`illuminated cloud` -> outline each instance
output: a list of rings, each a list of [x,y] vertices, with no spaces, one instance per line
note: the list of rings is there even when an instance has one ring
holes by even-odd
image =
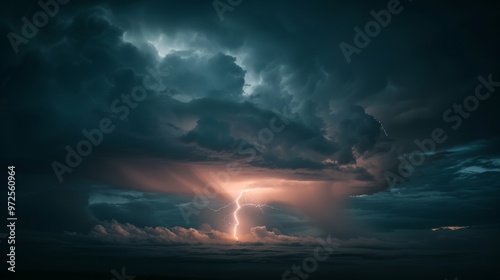
[[[178,227],[167,228],[165,227],[148,227],[140,228],[129,223],[120,223],[114,220],[95,226],[88,236],[103,242],[112,243],[160,244],[234,244],[237,242],[231,234],[212,229],[209,225],[202,225],[201,229]],[[269,231],[263,226],[251,228],[250,233],[241,235],[239,243],[247,243],[298,244],[311,244],[315,242],[315,238],[311,237],[291,236],[282,234],[276,229]]]

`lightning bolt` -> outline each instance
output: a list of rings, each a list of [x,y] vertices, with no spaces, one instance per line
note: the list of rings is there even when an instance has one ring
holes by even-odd
[[[237,242],[239,240],[237,236],[237,229],[239,224],[239,220],[237,216],[238,211],[241,209],[241,204],[240,206],[239,201],[244,192],[246,192],[245,190],[241,190],[239,194],[235,201],[237,206],[236,210],[234,211],[233,216],[236,222],[233,229],[233,236]]]
[[[235,224],[233,224],[233,236],[237,242],[239,241],[238,234],[238,227],[240,223],[238,217],[238,213],[240,209],[246,206],[252,206],[260,209],[262,213],[264,213],[263,208],[266,207],[273,209],[279,209],[268,205],[267,206],[267,201],[262,204],[260,203],[254,203],[248,202],[248,198],[249,194],[247,193],[252,191],[250,188],[245,190],[241,190],[235,200],[228,204],[221,207],[217,209],[208,208],[215,212],[218,212],[229,207],[234,204],[236,205],[236,209],[232,213],[233,219],[235,220]],[[224,220],[231,215],[232,214],[228,214],[228,215],[224,217]],[[240,203],[243,196],[244,198],[244,203]]]
[[[380,127],[385,136],[389,136],[388,135],[385,129],[384,128],[382,123],[377,119],[375,119],[380,125]]]

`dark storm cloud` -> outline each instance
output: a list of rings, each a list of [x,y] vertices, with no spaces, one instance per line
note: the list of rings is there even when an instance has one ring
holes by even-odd
[[[234,146],[234,139],[228,135],[230,134],[229,125],[226,123],[220,122],[213,118],[202,118],[198,120],[197,125],[194,129],[190,131],[184,136],[183,136],[182,140],[188,143],[195,142],[201,147],[207,148],[215,151],[219,151],[224,148]]]
[[[236,100],[241,97],[244,81],[244,71],[239,66],[235,64],[235,58],[221,53],[207,56],[199,55],[192,51],[188,51],[166,56],[162,63],[163,65],[167,65],[171,71],[171,75],[165,79],[165,83],[168,83],[170,87],[175,88],[177,92],[181,95],[180,98],[185,98],[190,99],[204,97],[231,99]]]
[[[82,8],[79,3],[67,7],[75,14],[61,13],[57,24],[49,25],[47,29],[58,35],[53,41],[43,40],[50,48],[29,49],[20,55],[20,65],[29,58],[30,64],[18,69],[30,83],[29,88],[22,88],[21,76],[12,74],[6,92],[18,91],[35,94],[34,98],[44,97],[38,110],[16,108],[15,116],[30,123],[38,122],[36,137],[44,133],[61,135],[55,140],[45,140],[49,145],[61,140],[53,150],[79,139],[79,129],[92,126],[109,111],[109,102],[139,83],[145,73],[144,68],[155,63],[154,47],[134,46],[134,38],[155,40],[162,32],[169,39],[189,42],[188,50],[168,54],[161,63],[169,66],[171,74],[165,81],[171,90],[165,93],[185,101],[193,98],[208,97],[232,100],[242,94],[245,74],[255,74],[261,82],[255,82],[255,94],[241,99],[249,98],[257,106],[268,110],[288,105],[298,115],[298,121],[318,133],[332,125],[329,120],[332,109],[339,112],[356,111],[349,103],[361,103],[384,120],[383,111],[387,101],[379,96],[392,87],[404,89],[398,80],[399,70],[384,71],[382,65],[396,58],[389,56],[372,56],[367,48],[366,59],[353,66],[358,70],[355,77],[350,66],[337,59],[338,53],[331,49],[332,40],[343,37],[335,34],[350,34],[341,28],[338,20],[327,21],[321,16],[340,7],[318,2],[311,3],[299,16],[294,5],[288,5],[288,11],[279,11],[280,2],[266,5],[262,22],[257,23],[249,20],[249,13],[241,9],[237,17],[231,17],[230,22],[221,24],[210,9],[205,10],[196,5],[189,6],[167,3],[144,3],[139,10],[134,2],[96,4],[89,2]],[[354,145],[362,153],[373,147],[379,135],[379,125],[373,121],[371,127],[360,128],[368,122],[359,119],[360,123],[351,128],[348,119],[342,123],[347,129],[335,131],[338,142],[322,144],[321,134],[313,145],[327,151],[321,159],[306,155],[305,162],[316,162],[316,166],[332,153],[337,153],[332,159],[342,164],[355,161],[351,150]],[[147,112],[153,100],[131,116],[129,130],[120,132],[144,135],[158,130],[158,115]],[[413,91],[418,91],[418,98],[429,107],[438,101],[423,101],[423,96],[432,96],[424,86],[439,90],[438,84],[449,87],[452,83],[437,77],[438,75],[424,71],[434,79],[421,83],[422,75],[411,81],[402,81],[405,88],[411,86]],[[423,109],[416,116],[439,122],[439,107],[435,109]],[[389,34],[396,33],[407,24],[416,11],[407,6],[407,14],[397,28],[384,30]],[[417,110],[407,95],[402,95],[407,105],[392,107],[397,110]],[[404,128],[394,131],[392,120],[387,120],[386,127],[396,135],[409,135]],[[36,69],[41,69],[56,82],[50,85]],[[393,120],[409,124],[416,117],[397,117]],[[308,20],[291,20],[292,16],[303,17],[314,13],[316,18]],[[195,133],[182,128],[184,142]],[[354,24],[364,18],[361,13],[348,20]],[[180,21],[179,12],[188,11],[188,20]],[[224,49],[238,57],[241,61],[217,51]],[[54,127],[53,122],[59,119],[72,121]],[[431,17],[420,25],[435,24],[436,18]],[[438,44],[439,36],[433,35],[428,44]],[[215,145],[228,147],[233,141],[223,141]],[[122,39],[125,32],[133,44],[124,43]],[[382,37],[374,44],[373,49],[389,38]],[[222,139],[234,138],[228,130]],[[247,3],[244,9],[253,10],[254,4]],[[149,14],[147,20],[140,16],[139,11]],[[458,76],[451,72],[445,79],[453,79]],[[178,35],[177,29],[194,36]],[[466,68],[445,65],[449,70]],[[183,148],[172,143],[171,151]],[[373,96],[377,96],[377,106],[372,105]],[[174,113],[163,112],[168,120]],[[324,34],[329,25],[333,34]],[[69,109],[78,104],[79,112]],[[177,126],[168,121],[160,125]],[[137,139],[130,145],[141,146]],[[132,24],[134,18],[141,18],[137,24]],[[427,112],[435,111],[435,120]],[[246,33],[237,33],[238,28],[246,30]],[[408,48],[401,47],[397,50],[408,52]],[[192,121],[200,117],[193,113]],[[166,102],[176,103],[163,96]],[[350,135],[355,131],[359,131],[358,136]],[[299,38],[313,38],[313,42]],[[283,162],[279,155],[275,162]],[[214,147],[215,152],[225,147]],[[9,18],[13,25],[16,18]],[[71,93],[71,99],[63,96]],[[275,12],[279,17],[270,17]],[[404,75],[406,80],[413,75]],[[108,146],[117,146],[108,141]],[[28,154],[37,154],[35,149]],[[40,116],[43,109],[47,113]],[[28,132],[20,131],[12,135]],[[116,139],[124,139],[119,134]],[[267,158],[277,157],[268,154]],[[414,88],[416,84],[423,89]],[[8,103],[17,102],[15,98]],[[199,47],[200,53],[194,52]],[[417,11],[423,8],[416,6]]]
[[[48,154],[41,157],[41,153],[53,153],[53,159],[64,155],[65,144],[75,144],[81,136],[80,129],[92,129],[102,116],[119,117],[111,112],[109,107],[113,100],[128,92],[144,78],[146,67],[157,64],[155,54],[134,45],[123,41],[127,24],[122,22],[121,15],[108,6],[88,4],[88,7],[80,7],[74,15],[60,14],[61,23],[50,28],[61,36],[51,41],[38,42],[39,46],[20,53],[10,81],[6,88],[8,103],[20,105],[8,109],[11,115],[32,125],[37,122],[36,129],[29,131],[15,127],[10,128],[10,135],[28,134],[24,138],[6,140],[9,146],[24,140],[24,145],[18,145],[30,158],[39,157],[49,159]],[[191,50],[173,52],[164,58],[159,67],[168,65],[169,76],[165,80],[168,90],[154,94],[137,108],[126,121],[118,123],[116,132],[105,140],[103,146],[98,148],[96,154],[117,149],[130,151],[151,147],[148,152],[153,156],[171,154],[174,159],[177,150],[187,152],[183,143],[196,144],[203,148],[214,151],[233,149],[235,141],[257,134],[260,128],[265,127],[271,108],[259,109],[259,104],[241,105],[246,98],[242,97],[245,72],[237,65],[234,57],[217,52],[206,54],[204,49],[210,50],[210,45],[202,48],[200,54]],[[327,140],[322,134],[328,124],[321,123],[311,102],[307,110],[297,107],[303,117],[296,118],[283,134],[274,142],[273,146],[282,145],[281,152],[262,156],[272,165],[298,167],[321,168],[321,162],[327,158],[342,164],[355,161],[351,149],[356,146],[361,153],[371,148],[375,143],[373,136],[366,136],[372,140],[357,140],[352,137],[365,137],[363,130],[345,132],[340,128],[337,132],[339,141]],[[189,32],[198,32],[202,38],[225,29],[217,24],[207,31],[199,26],[177,26]],[[33,96],[28,103],[21,103],[21,96],[14,94],[16,90]],[[298,158],[287,158],[284,152],[287,148],[297,150]],[[7,157],[19,159],[21,151],[17,149],[7,151]],[[293,111],[295,106],[289,106],[286,96],[281,98],[278,109],[287,106]],[[220,103],[216,101],[192,100],[194,98],[214,98],[227,100]],[[278,86],[276,92],[266,93],[279,96],[288,89]],[[39,145],[28,145],[36,139],[44,144],[43,150]],[[371,130],[378,132],[380,124],[373,122]],[[197,128],[180,127],[197,121]],[[210,151],[200,152],[196,148],[194,152],[210,156]],[[215,126],[228,126],[222,132]],[[151,13],[151,23],[155,22],[155,13]],[[135,29],[131,27],[130,35],[133,39]],[[142,27],[147,29],[149,21],[145,21]],[[216,116],[223,120],[208,121]],[[172,29],[166,29],[167,36],[171,34]],[[23,79],[29,80],[30,84],[22,83]],[[236,50],[235,46],[229,45],[230,50]],[[167,127],[178,129],[172,132]],[[239,126],[249,131],[238,130]],[[355,123],[362,120],[350,119]],[[270,86],[277,86],[272,80]],[[249,46],[251,53],[254,46]],[[295,162],[287,165],[287,161]],[[341,136],[345,133],[352,135]]]

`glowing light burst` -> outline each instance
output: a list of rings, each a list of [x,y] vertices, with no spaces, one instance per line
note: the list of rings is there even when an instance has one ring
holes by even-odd
[[[216,209],[208,208],[215,212],[218,212],[229,207],[234,204],[236,204],[236,209],[232,213],[224,217],[224,221],[228,216],[232,215],[235,221],[235,224],[233,224],[233,236],[237,242],[239,241],[238,234],[238,227],[240,223],[238,217],[238,213],[240,209],[246,206],[252,206],[260,209],[262,213],[264,213],[263,208],[266,207],[273,209],[278,209],[267,204],[267,201],[263,203],[253,203],[248,201],[248,192],[252,192],[252,189],[248,189],[244,190],[241,190],[235,200],[228,204]],[[243,196],[244,198],[244,203],[239,203]]]

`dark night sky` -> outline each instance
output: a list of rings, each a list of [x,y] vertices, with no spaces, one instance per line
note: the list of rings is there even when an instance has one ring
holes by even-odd
[[[16,165],[17,271],[37,272],[102,273],[104,279],[112,279],[111,270],[124,268],[138,279],[146,275],[196,277],[207,279],[301,279],[299,274],[282,278],[283,273],[313,254],[319,239],[329,236],[339,247],[311,273],[308,279],[473,279],[494,275],[499,258],[500,134],[498,127],[500,96],[498,5],[493,2],[462,1],[439,4],[434,1],[400,1],[398,10],[363,47],[356,43],[356,26],[363,30],[374,18],[370,11],[384,10],[397,1],[243,1],[220,16],[212,1],[72,1],[59,7],[31,37],[12,45],[13,36],[25,36],[23,17],[32,23],[34,14],[44,9],[35,1],[3,1],[1,11],[0,77],[2,126],[1,167]],[[102,139],[91,145],[93,150],[72,166],[67,160],[68,148],[74,150],[100,127]],[[217,185],[217,192],[203,208],[192,204],[209,185]],[[235,211],[239,193],[246,204],[239,212],[238,242],[234,241]],[[2,263],[5,257],[6,229],[0,228]],[[433,150],[411,153],[434,137]],[[347,59],[340,46],[343,42],[357,49]],[[387,177],[404,179],[389,187]],[[195,208],[186,221],[184,211]],[[1,201],[6,201],[6,191],[0,191]],[[424,163],[407,165],[421,157]],[[131,94],[142,94],[144,98],[134,99]]]

